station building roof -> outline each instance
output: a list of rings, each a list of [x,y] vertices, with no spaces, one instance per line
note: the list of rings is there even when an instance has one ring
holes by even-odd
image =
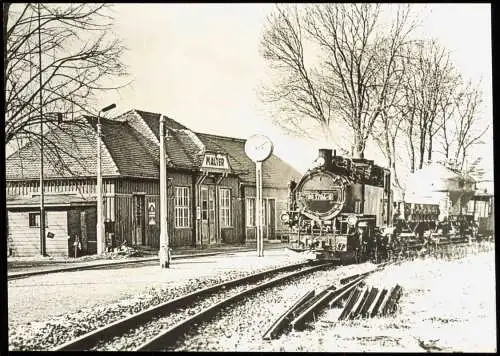
[[[196,134],[205,145],[207,150],[222,152],[227,152],[229,157],[229,163],[233,169],[239,170],[243,172],[242,179],[244,182],[254,184],[256,180],[255,173],[255,164],[246,154],[244,148],[246,141],[243,139],[200,133]],[[291,179],[298,179],[302,176],[298,171],[286,162],[282,160],[273,153],[267,160],[263,162],[262,170],[263,174],[263,186],[268,187],[285,187]]]
[[[159,130],[161,114],[152,113],[140,110],[131,110],[112,119],[101,118],[102,132],[102,177],[114,177],[159,178]],[[255,164],[246,155],[244,149],[245,139],[194,132],[171,118],[165,116],[168,133],[166,144],[166,154],[170,167],[181,169],[199,170],[205,153],[220,153],[227,156],[232,173],[239,174],[244,182],[251,184],[255,182]],[[97,118],[85,116],[80,118],[77,125],[73,122],[60,124],[45,135],[46,141],[44,145],[44,175],[45,179],[58,178],[96,177],[96,128]],[[32,180],[39,179],[40,165],[40,149],[37,143],[31,142],[6,158],[6,180]],[[290,179],[298,179],[301,173],[273,154],[263,163],[263,186],[268,187],[285,187]]]
[[[77,123],[63,123],[53,128],[44,137],[44,177],[48,179],[55,178],[89,177],[96,176],[96,118],[90,117],[81,117]],[[145,177],[159,177],[159,167],[153,156],[148,151],[138,138],[136,132],[126,123],[101,118],[102,129],[101,164],[103,177],[122,176]],[[30,180],[39,178],[40,170],[40,148],[38,143],[32,141],[6,158],[6,180]]]
[[[55,207],[61,207],[89,205],[96,205],[96,201],[95,197],[82,197],[75,195],[66,194],[62,194],[52,195],[48,194],[44,196],[44,205],[46,208]],[[35,195],[29,198],[15,199],[7,200],[7,207],[12,208],[39,208],[40,204],[40,195]]]

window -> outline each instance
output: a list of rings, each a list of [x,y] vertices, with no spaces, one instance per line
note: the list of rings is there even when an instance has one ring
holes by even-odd
[[[201,210],[202,220],[207,221],[208,219],[208,191],[207,189],[203,189],[201,190],[202,200],[202,205]]]
[[[249,226],[255,226],[255,198],[247,198],[246,211],[246,225]]]
[[[40,227],[40,213],[29,213],[29,227]],[[48,225],[47,222],[47,214],[45,211],[45,227],[49,226]]]
[[[232,226],[231,221],[231,193],[230,189],[220,189],[220,219],[221,227],[228,227]]]
[[[190,227],[190,191],[189,187],[175,187],[175,227],[180,228],[185,228]]]
[[[354,203],[354,213],[361,213],[361,201],[359,200],[355,200]]]

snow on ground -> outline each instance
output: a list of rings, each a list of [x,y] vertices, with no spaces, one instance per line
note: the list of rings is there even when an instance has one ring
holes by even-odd
[[[286,342],[272,351],[389,352],[422,352],[426,351],[469,352],[496,352],[496,311],[495,256],[493,247],[490,251],[474,254],[471,250],[463,259],[445,260],[432,258],[420,259],[389,267],[383,272],[367,279],[367,283],[375,287],[393,287],[396,283],[402,286],[403,292],[399,304],[399,309],[393,317],[379,317],[365,320],[337,321],[339,309],[329,310],[315,325],[313,329],[302,332],[292,332],[285,338]]]
[[[9,325],[26,323],[44,319],[48,317],[78,311],[83,308],[87,308],[117,301],[126,298],[130,298],[149,289],[160,289],[179,286],[187,283],[196,284],[199,279],[216,278],[222,274],[237,271],[248,273],[253,270],[270,268],[274,266],[294,263],[307,260],[303,255],[285,249],[265,251],[265,257],[257,257],[255,251],[230,253],[221,255],[177,260],[173,260],[170,269],[161,269],[159,265],[150,265],[66,272],[34,276],[27,278],[8,281],[8,314]]]

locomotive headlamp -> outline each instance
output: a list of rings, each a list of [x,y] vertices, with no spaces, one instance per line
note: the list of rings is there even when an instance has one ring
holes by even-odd
[[[347,219],[347,223],[352,226],[355,226],[357,222],[358,219],[357,218],[355,215],[349,215]]]
[[[282,213],[280,217],[280,220],[284,223],[288,223],[290,219],[290,216],[286,213]]]
[[[321,156],[317,158],[314,162],[314,163],[316,167],[320,167],[324,165],[325,164],[325,160],[324,157]]]

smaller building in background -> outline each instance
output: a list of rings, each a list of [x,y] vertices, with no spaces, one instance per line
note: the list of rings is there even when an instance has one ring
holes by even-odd
[[[468,203],[467,206],[467,213],[473,215],[478,224],[478,230],[479,234],[488,235],[493,235],[495,227],[494,220],[494,199],[493,188],[481,183],[489,183],[487,182],[480,182],[476,184],[476,190],[474,195]]]
[[[482,234],[491,234],[494,230],[494,195],[483,189],[478,189],[480,184],[472,178],[456,171],[448,168],[442,164],[436,162],[425,165],[422,169],[418,170],[410,176],[407,184],[408,188],[405,195],[405,201],[412,201],[422,204],[439,204],[440,218],[452,216],[467,215],[473,218],[479,225],[479,232]]]
[[[203,248],[225,244],[255,244],[255,165],[244,153],[245,140],[241,139],[194,132],[174,120],[167,118],[167,135],[166,144],[168,188],[168,233],[172,248],[187,247]],[[138,110],[132,110],[112,119],[102,119],[102,163],[104,214],[105,227],[108,244],[113,245],[124,243],[154,250],[159,249],[159,128],[161,115]],[[78,126],[64,123],[47,134],[48,141],[57,143],[59,150],[44,149],[44,190],[46,206],[46,254],[51,255],[73,255],[74,240],[80,254],[96,253],[96,117],[82,117]],[[24,256],[40,254],[40,237],[36,219],[39,214],[39,191],[40,153],[37,144],[28,144],[6,158],[6,178],[9,246],[13,255]],[[266,241],[278,241],[286,230],[278,218],[287,201],[289,180],[300,178],[300,173],[273,154],[263,165],[264,237]]]

